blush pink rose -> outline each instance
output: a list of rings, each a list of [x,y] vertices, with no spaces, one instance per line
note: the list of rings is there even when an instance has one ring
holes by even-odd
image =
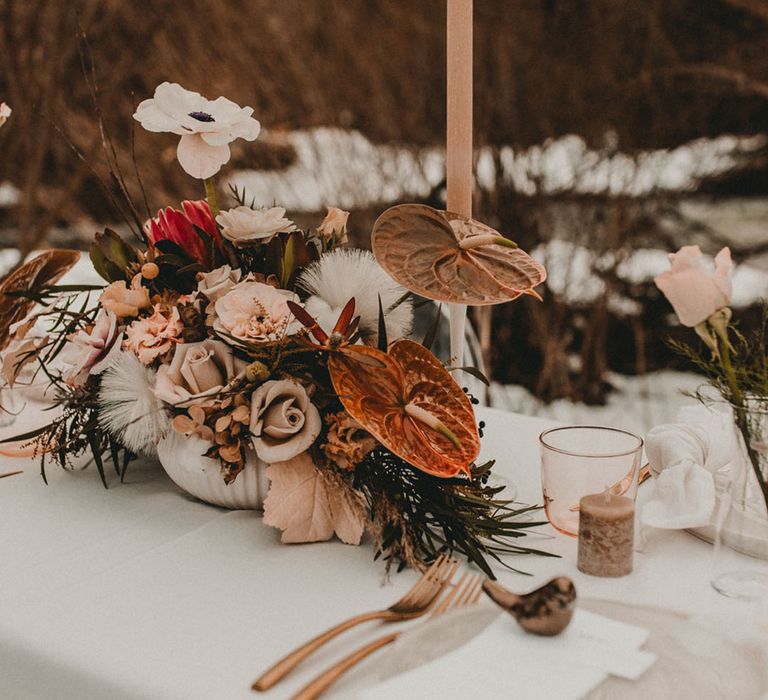
[[[229,265],[225,265],[210,272],[199,275],[197,290],[207,297],[209,301],[214,303],[222,296],[231,290],[241,279],[241,272],[238,268],[233,270]]]
[[[213,306],[212,323],[214,330],[220,334],[253,343],[267,343],[280,340],[284,335],[297,331],[299,327],[295,323],[291,312],[287,304],[289,300],[299,303],[299,298],[295,293],[255,281],[244,281],[232,287],[230,291],[217,299]]]
[[[184,327],[179,314],[178,308],[173,307],[168,317],[162,313],[159,306],[155,306],[154,312],[151,316],[134,321],[126,330],[123,349],[133,352],[143,364],[147,365],[170,350],[177,343],[181,342],[181,334]]]
[[[671,270],[662,273],[655,278],[655,283],[672,305],[681,323],[689,327],[694,327],[704,322],[718,310],[730,305],[732,296],[732,288],[729,275],[733,267],[729,248],[723,248],[714,259],[714,270],[704,264],[704,257],[699,246],[684,246],[676,253],[669,255]]]

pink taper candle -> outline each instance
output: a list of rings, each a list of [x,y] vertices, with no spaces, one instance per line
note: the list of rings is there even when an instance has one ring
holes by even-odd
[[[447,182],[447,209],[463,216],[470,217],[472,213],[473,161],[473,0],[447,0],[447,141],[446,160]],[[460,364],[462,359],[466,306],[453,304],[450,309],[451,351],[451,364]]]

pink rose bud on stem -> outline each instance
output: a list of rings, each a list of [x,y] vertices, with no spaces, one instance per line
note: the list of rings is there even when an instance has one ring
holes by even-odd
[[[741,403],[742,393],[737,381],[731,356],[733,349],[728,333],[732,312],[729,307],[732,297],[732,287],[729,276],[733,266],[729,248],[725,247],[714,258],[714,270],[708,269],[703,263],[703,254],[698,246],[684,246],[676,254],[670,254],[671,270],[658,275],[654,280],[657,286],[671,303],[682,324],[693,328],[710,349],[720,365],[733,395],[733,401]]]
[[[723,248],[715,258],[715,270],[708,269],[703,263],[703,254],[698,246],[684,246],[676,253],[669,255],[671,269],[655,277],[655,283],[672,305],[681,323],[689,327],[695,327],[704,322],[719,310],[731,304],[732,290],[729,274],[733,267],[729,248]]]

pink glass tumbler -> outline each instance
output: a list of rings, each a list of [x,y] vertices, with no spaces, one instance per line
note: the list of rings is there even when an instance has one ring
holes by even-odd
[[[565,426],[544,431],[540,436],[542,488],[546,514],[549,521],[559,532],[572,536],[577,536],[579,523],[579,503],[582,496],[609,491],[615,495],[621,495],[635,499],[642,456],[643,440],[635,434],[615,428],[596,426]]]

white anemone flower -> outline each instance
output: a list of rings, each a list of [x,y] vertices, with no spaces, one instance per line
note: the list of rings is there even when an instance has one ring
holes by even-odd
[[[305,308],[326,332],[331,331],[343,308],[351,297],[355,297],[355,314],[360,316],[359,328],[364,342],[375,346],[378,337],[379,297],[384,311],[388,340],[391,342],[410,333],[412,322],[412,307],[409,299],[397,305],[397,303],[407,291],[385,272],[369,251],[340,248],[325,254],[303,272],[298,281],[299,286],[311,294],[305,303]]]
[[[0,102],[0,126],[4,125],[7,120],[11,115],[12,111],[9,105],[4,102]]]
[[[147,131],[175,133],[181,136],[177,150],[177,157],[182,168],[191,176],[200,179],[206,179],[215,175],[230,158],[230,143],[240,137],[250,142],[256,139],[260,131],[260,123],[252,117],[253,109],[249,107],[241,107],[225,97],[220,97],[212,101],[175,83],[164,82],[157,87],[152,98],[142,101],[133,116]]]
[[[286,209],[281,207],[276,207],[256,209],[246,206],[240,206],[223,212],[217,216],[216,221],[221,227],[223,237],[238,245],[246,245],[250,243],[267,243],[278,233],[295,231],[296,227],[293,221],[285,217]]]

